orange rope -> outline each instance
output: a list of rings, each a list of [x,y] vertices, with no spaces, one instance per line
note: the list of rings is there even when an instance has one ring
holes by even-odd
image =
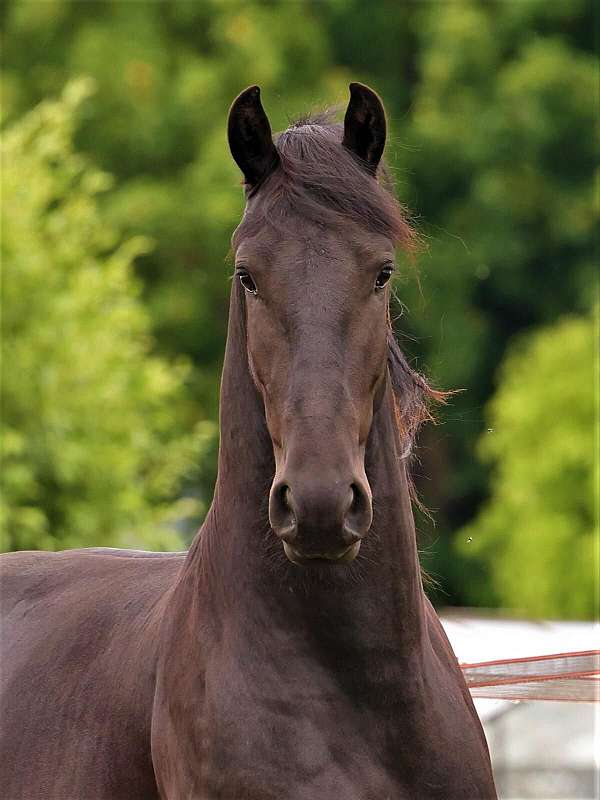
[[[600,650],[585,651],[545,655],[492,661],[461,665],[467,684],[473,696],[509,700],[551,700],[583,702],[600,702]]]

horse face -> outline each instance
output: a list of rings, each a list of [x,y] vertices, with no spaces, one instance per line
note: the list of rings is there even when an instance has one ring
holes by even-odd
[[[387,315],[389,284],[394,265],[394,248],[391,239],[349,219],[303,213],[289,162],[273,144],[268,123],[254,86],[237,99],[230,114],[229,134],[232,153],[245,174],[249,198],[244,218],[234,237],[236,279],[245,304],[248,363],[254,382],[263,399],[267,426],[273,443],[276,471],[270,492],[269,513],[271,528],[281,539],[288,559],[299,565],[342,564],[353,561],[372,522],[372,497],[364,466],[365,449],[375,409],[385,387],[388,326]],[[339,152],[342,163],[352,149],[352,167],[363,181],[375,181],[374,174],[383,146],[385,120],[379,99],[363,86],[368,96],[351,99]],[[351,113],[353,101],[367,123],[354,131],[359,124]],[[299,126],[295,135],[313,136]],[[300,172],[309,162],[302,157],[299,162]],[[356,139],[362,150],[350,147]]]

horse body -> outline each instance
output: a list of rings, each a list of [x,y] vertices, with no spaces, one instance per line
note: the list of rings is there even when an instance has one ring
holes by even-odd
[[[255,216],[274,211],[253,205],[271,200],[266,184],[250,202],[235,248],[244,258],[244,280],[232,288],[227,345],[221,386],[219,466],[214,498],[206,520],[186,556],[98,551],[10,555],[3,557],[4,639],[0,781],[10,800],[78,800],[84,798],[188,800],[491,800],[496,797],[485,738],[456,659],[422,587],[406,464],[407,436],[420,413],[417,394],[423,389],[388,334],[385,296],[371,295],[370,284],[389,245],[380,232],[367,238],[361,219],[348,219],[341,239],[324,228],[322,220],[299,218],[296,237],[278,225],[267,235]],[[242,112],[242,141],[231,144],[234,155],[255,182],[286,153],[282,142],[276,154],[254,89],[231,108],[230,143]],[[261,301],[248,270],[257,251],[257,229],[264,260],[278,252],[279,265],[271,264],[272,285],[261,272]],[[361,159],[381,157],[382,138],[349,128],[343,142],[359,142]],[[352,94],[362,119],[378,118],[371,95]],[[307,168],[314,126],[308,126],[298,167]],[[334,269],[346,270],[345,285],[326,284],[325,260],[332,282]],[[375,196],[374,164],[363,207]],[[360,264],[371,259],[373,275],[365,284]],[[264,143],[243,139],[257,125]],[[351,341],[355,362],[346,360],[343,349]],[[303,292],[313,299],[307,309],[298,304]],[[278,201],[281,187],[273,182],[270,192]],[[295,196],[293,214],[303,204]]]
[[[481,759],[486,747],[468,697],[459,688],[457,667],[432,619],[422,643],[412,655],[398,656],[398,648],[381,642],[375,634],[367,646],[359,639],[346,647],[311,635],[307,619],[291,629],[283,614],[277,626],[265,609],[254,609],[251,616],[264,618],[264,628],[247,619],[246,633],[236,625],[210,644],[202,658],[206,643],[190,648],[190,641],[172,642],[162,661],[153,717],[153,759],[162,797],[225,798],[229,800],[309,800],[342,797],[352,800],[412,800],[429,798],[468,800],[494,798],[489,769]],[[310,623],[332,624],[328,611],[310,616]],[[301,613],[301,598],[293,598],[286,610]],[[374,608],[381,600],[370,600]],[[182,663],[192,664],[182,671]]]
[[[11,800],[68,800],[82,798],[134,800],[157,797],[150,755],[150,724],[158,640],[152,635],[162,599],[172,585],[185,557],[180,554],[143,554],[114,550],[85,550],[59,553],[21,553],[2,556],[1,581],[3,649],[0,670],[2,725],[0,737],[0,783],[3,795]]]
[[[226,798],[230,800],[309,800],[342,797],[352,800],[414,800],[422,798],[473,800],[493,797],[489,773],[478,766],[485,745],[479,737],[465,697],[447,690],[443,708],[435,701],[439,693],[457,682],[450,663],[434,664],[422,653],[400,661],[388,652],[387,670],[382,667],[382,654],[373,642],[372,664],[362,648],[354,657],[333,655],[327,643],[308,645],[304,631],[270,630],[262,637],[249,640],[236,630],[236,647],[215,648],[206,666],[196,659],[184,685],[195,713],[187,715],[172,682],[173,674],[181,676],[179,650],[164,660],[166,678],[157,691],[154,714],[153,757],[162,797]],[[365,670],[372,668],[374,674],[365,680]],[[257,654],[254,663],[247,655],[253,651]]]
[[[174,609],[193,608],[194,579],[189,585],[181,554],[140,557],[138,553],[69,551],[58,554],[23,554],[4,556],[2,574],[5,653],[2,671],[3,736],[0,774],[4,795],[12,800],[38,800],[192,798],[249,800],[333,798],[339,796],[353,800],[493,797],[480,791],[471,755],[483,747],[478,735],[456,741],[456,729],[475,730],[469,700],[461,691],[444,701],[444,715],[436,720],[436,701],[441,685],[456,683],[455,664],[432,609],[426,604],[427,627],[423,644],[412,656],[400,657],[385,644],[374,634],[339,653],[331,642],[314,640],[312,625],[330,626],[330,608],[292,627],[288,621],[302,609],[305,594],[290,592],[289,608],[254,607],[227,633],[197,609],[200,618],[184,622]],[[353,597],[379,616],[382,597]],[[448,761],[459,766],[456,792],[448,784]],[[429,648],[438,652],[438,664],[427,658]],[[159,796],[152,757],[164,792]]]

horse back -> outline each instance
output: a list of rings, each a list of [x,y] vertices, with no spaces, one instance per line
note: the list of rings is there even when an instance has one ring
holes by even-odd
[[[0,733],[0,784],[10,800],[77,800],[84,797],[136,800],[157,797],[150,752],[150,730],[158,633],[163,604],[183,562],[185,554],[156,554],[94,549],[53,553],[36,552],[8,554],[0,558],[0,607],[2,614],[2,659],[0,669],[0,703],[3,717]]]

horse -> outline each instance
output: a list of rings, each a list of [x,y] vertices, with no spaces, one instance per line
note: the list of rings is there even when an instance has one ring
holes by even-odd
[[[0,784],[7,800],[399,800],[489,800],[496,795],[485,737],[455,656],[423,587],[412,510],[409,458],[411,443],[436,394],[406,360],[392,333],[388,308],[396,248],[410,250],[416,239],[407,215],[393,195],[382,157],[386,138],[386,113],[375,91],[353,82],[343,125],[323,116],[305,117],[274,138],[256,85],[242,92],[229,110],[228,137],[231,152],[244,177],[245,212],[231,242],[235,265],[221,386],[218,472],[212,505],[187,553],[153,553],[99,548],[5,554],[2,559],[2,626]]]

